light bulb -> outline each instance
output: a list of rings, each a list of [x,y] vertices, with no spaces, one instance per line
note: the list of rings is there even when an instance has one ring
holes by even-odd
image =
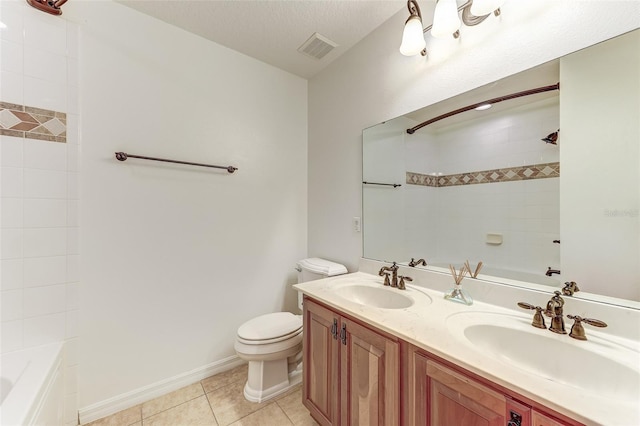
[[[433,25],[431,31],[432,36],[439,38],[444,38],[451,37],[460,27],[460,21],[458,13],[456,0],[438,0],[434,12]]]
[[[401,54],[408,56],[413,56],[419,54],[426,46],[421,19],[416,15],[412,15],[407,21],[404,28],[401,46],[400,49]]]
[[[473,0],[470,10],[471,14],[475,16],[482,16],[487,15],[500,8],[505,1],[506,0]]]

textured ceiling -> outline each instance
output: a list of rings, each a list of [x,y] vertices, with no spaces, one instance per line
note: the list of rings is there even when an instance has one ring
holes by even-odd
[[[378,1],[358,0],[269,0],[255,1],[231,0],[117,0],[122,4],[269,64],[307,79],[313,76],[400,10],[406,7],[406,0],[382,0]],[[320,61],[306,56],[296,51],[316,31],[339,45]],[[398,30],[399,40],[402,32],[401,25]]]

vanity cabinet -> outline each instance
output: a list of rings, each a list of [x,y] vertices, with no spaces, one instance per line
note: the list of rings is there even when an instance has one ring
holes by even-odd
[[[406,342],[354,319],[337,310],[304,296],[303,402],[315,420],[322,426],[405,426],[581,426],[581,424],[548,409],[501,386],[482,378]]]
[[[333,425],[400,425],[399,399],[400,395],[400,343],[397,339],[375,330],[305,297],[304,304],[303,395],[303,403],[317,422],[324,426]]]
[[[559,422],[552,418],[542,413],[532,409],[532,426],[564,426],[564,424]]]

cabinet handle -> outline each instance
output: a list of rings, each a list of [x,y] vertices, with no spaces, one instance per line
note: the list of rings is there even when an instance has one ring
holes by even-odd
[[[331,327],[331,334],[336,341],[338,338],[338,334],[337,327],[338,329],[337,319],[334,318],[333,323],[333,324]]]
[[[347,345],[347,336],[346,327],[346,323],[343,323],[340,333],[340,338],[342,342],[343,345]]]

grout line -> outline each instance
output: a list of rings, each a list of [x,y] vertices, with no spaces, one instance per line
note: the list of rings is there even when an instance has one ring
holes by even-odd
[[[211,405],[211,401],[209,398],[207,393],[205,391],[205,398],[206,398],[211,412],[217,425],[220,425],[220,423],[217,418],[213,409]]]
[[[206,396],[206,393],[204,391],[200,382],[197,383],[200,384],[202,391],[203,389],[203,394],[197,396],[188,400],[182,402],[178,404],[157,412],[146,417],[143,416],[143,413],[142,406],[144,403],[140,404],[141,416],[141,420],[143,421],[158,414],[162,413],[185,404],[199,398],[204,395]],[[168,393],[146,402],[150,402],[155,400],[156,399],[161,398],[173,392]],[[192,385],[187,385],[190,386]]]

